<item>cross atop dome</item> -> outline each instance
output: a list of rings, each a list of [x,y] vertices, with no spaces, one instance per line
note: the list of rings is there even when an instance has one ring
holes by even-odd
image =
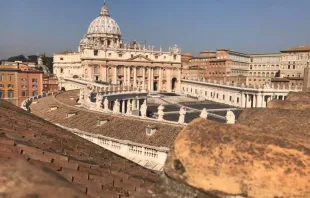
[[[102,8],[101,9],[100,15],[103,16],[109,16],[109,11],[106,5],[106,0],[104,0],[104,4]]]

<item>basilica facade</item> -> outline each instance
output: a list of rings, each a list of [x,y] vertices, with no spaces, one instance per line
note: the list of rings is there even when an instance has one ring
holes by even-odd
[[[108,7],[104,4],[98,17],[91,22],[87,33],[80,42],[78,48],[78,52],[67,51],[54,54],[54,72],[60,80],[59,86],[67,79],[78,79],[88,81],[102,81],[111,84],[132,87],[144,90],[155,91],[172,91],[179,92],[181,85],[181,51],[177,46],[171,47],[165,53],[161,48],[157,49],[153,46],[147,46],[134,41],[127,44],[123,42],[121,31],[115,20],[110,17]]]

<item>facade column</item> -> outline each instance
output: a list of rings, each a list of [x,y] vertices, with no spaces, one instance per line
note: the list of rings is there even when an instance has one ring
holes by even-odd
[[[142,86],[142,90],[145,90],[145,67],[142,67],[142,73],[143,71],[142,78],[143,76]]]
[[[117,68],[115,65],[113,68],[112,66],[113,73],[112,82],[115,84],[117,84]]]
[[[137,87],[137,74],[136,67],[134,67],[134,79],[133,84],[134,82],[134,87]]]
[[[151,85],[150,87],[151,78],[150,80],[151,76],[151,69],[149,66],[148,71],[148,83],[147,81],[148,86],[148,90],[151,90]]]
[[[172,69],[168,68],[166,70],[166,79],[167,81],[166,85],[167,83],[166,91],[173,91],[171,89],[172,87],[171,82],[172,84],[171,74],[171,70]]]
[[[100,68],[100,79],[105,82],[106,82],[106,67],[102,65]]]
[[[285,96],[283,94],[282,96],[282,100],[285,100]]]
[[[162,69],[163,68],[159,67],[159,74],[158,87],[158,91],[161,91],[162,87],[162,82],[163,81],[162,77],[163,79],[162,74]]]
[[[127,72],[128,78],[128,86],[131,86],[131,73],[130,72],[131,68],[129,66],[127,69],[128,74]]]
[[[123,71],[123,86],[126,86],[127,84],[127,78],[126,67],[124,66],[122,67]]]
[[[151,71],[151,79],[150,77],[151,83],[151,91],[154,91],[154,69],[152,66]]]

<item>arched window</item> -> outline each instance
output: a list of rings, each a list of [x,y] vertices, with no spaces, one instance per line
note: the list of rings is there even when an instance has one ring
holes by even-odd
[[[60,71],[62,75],[63,72],[63,68],[62,67]]]

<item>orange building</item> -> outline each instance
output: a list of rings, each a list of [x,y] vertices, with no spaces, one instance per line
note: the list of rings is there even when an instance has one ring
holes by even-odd
[[[18,105],[20,106],[22,102],[30,97],[40,95],[42,94],[43,86],[43,72],[34,68],[30,67],[27,66],[29,65],[23,64],[19,64],[18,81],[19,87],[18,85],[19,101]]]
[[[32,67],[30,67],[26,64],[17,62],[5,62],[4,65],[0,65],[0,98],[9,101],[15,105],[20,106],[22,102],[30,97],[42,94],[43,86],[43,72]]]
[[[55,75],[49,74],[48,75],[44,75],[43,78],[43,93],[50,93],[57,92],[58,90],[58,79]]]
[[[15,105],[18,105],[18,73],[19,69],[17,64],[15,65],[0,65],[0,99],[4,99],[10,102]]]

